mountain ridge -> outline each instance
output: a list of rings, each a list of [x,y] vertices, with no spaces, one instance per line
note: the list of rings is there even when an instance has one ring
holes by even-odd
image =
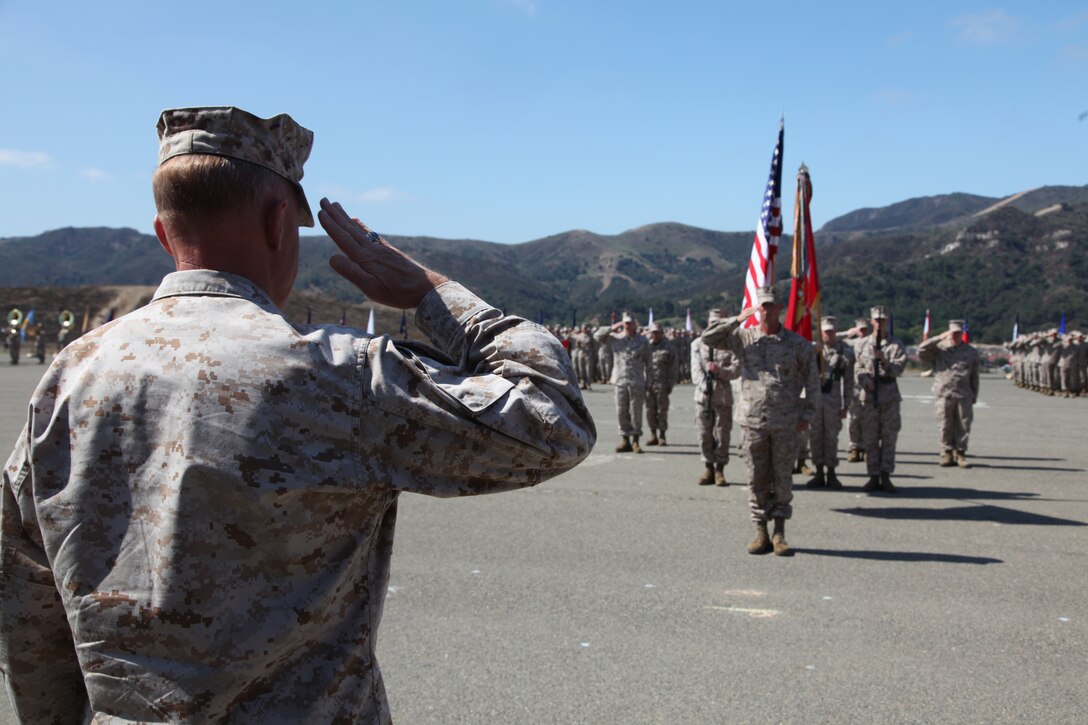
[[[1021,325],[1035,324],[1061,306],[1088,325],[1088,301],[1078,280],[1088,238],[1088,187],[1043,186],[998,199],[968,194],[951,194],[911,199],[877,209],[863,209],[832,219],[816,233],[825,312],[852,317],[878,303],[894,305],[906,319],[919,320],[927,307],[944,316],[969,314],[962,306],[972,290],[988,289],[977,319],[979,334],[999,339],[1001,317],[1022,305]],[[513,245],[468,239],[389,236],[389,241],[426,264],[462,282],[502,309],[554,323],[608,318],[613,310],[630,309],[644,319],[652,307],[656,319],[681,323],[688,308],[698,322],[711,305],[736,313],[755,230],[725,233],[672,221],[640,225],[611,236],[580,228]],[[32,237],[0,238],[0,286],[154,285],[174,267],[154,237],[129,229],[67,227]],[[326,236],[303,237],[296,290],[349,305],[358,303],[359,293],[329,269],[327,261],[336,248]],[[790,237],[782,238],[777,277],[788,275]],[[972,280],[971,270],[991,270],[989,279]],[[994,280],[1014,280],[996,288]],[[961,293],[953,284],[970,288]]]

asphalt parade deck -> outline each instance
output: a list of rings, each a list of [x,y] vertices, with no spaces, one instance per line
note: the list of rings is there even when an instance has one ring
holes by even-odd
[[[1022,391],[998,375],[984,375],[971,443],[972,469],[938,468],[931,381],[911,374],[902,380],[903,420],[894,495],[863,495],[864,464],[840,463],[841,491],[807,490],[795,475],[794,517],[786,531],[796,557],[750,556],[744,549],[751,537],[743,461],[734,456],[726,469],[730,487],[701,487],[691,386],[678,386],[673,395],[668,448],[647,448],[643,455],[612,453],[617,437],[611,387],[599,385],[585,395],[598,425],[599,445],[583,466],[531,490],[472,499],[437,500],[415,495],[402,496],[390,587],[377,648],[395,721],[402,723],[907,723],[1084,722],[1088,705],[1088,574],[1085,570],[1088,538],[1088,398],[1065,400]],[[0,363],[0,438],[9,450],[22,424],[30,392],[44,368],[32,363],[12,367]],[[15,722],[5,698],[0,698],[0,723]]]

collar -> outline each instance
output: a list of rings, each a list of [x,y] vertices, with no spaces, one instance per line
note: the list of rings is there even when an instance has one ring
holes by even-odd
[[[153,302],[167,297],[186,296],[221,296],[247,299],[263,307],[278,309],[265,292],[252,281],[239,275],[212,270],[201,269],[173,272],[164,277],[153,297]]]

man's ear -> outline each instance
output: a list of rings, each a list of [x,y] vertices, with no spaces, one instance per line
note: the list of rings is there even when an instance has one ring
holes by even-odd
[[[159,215],[156,214],[153,224],[156,235],[163,249],[173,258],[174,254],[169,244],[168,238],[165,227]]]
[[[280,198],[267,204],[265,216],[266,243],[271,250],[278,251],[282,247],[284,234],[287,227],[288,203],[286,199]]]

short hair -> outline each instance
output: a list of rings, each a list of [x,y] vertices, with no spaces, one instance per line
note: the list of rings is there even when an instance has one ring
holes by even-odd
[[[156,206],[159,216],[168,222],[183,217],[200,219],[217,218],[229,212],[252,208],[263,202],[277,190],[291,185],[276,174],[258,165],[243,160],[208,154],[188,154],[169,159],[157,168],[153,175],[152,186]]]

